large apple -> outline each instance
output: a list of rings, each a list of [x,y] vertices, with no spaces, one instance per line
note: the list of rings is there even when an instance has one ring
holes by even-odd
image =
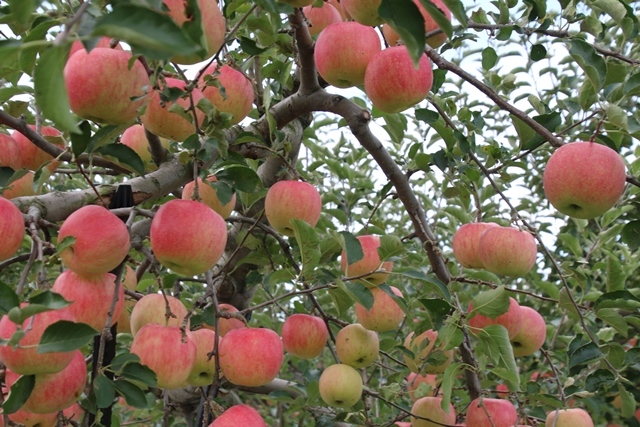
[[[482,398],[477,398],[470,403],[467,412],[466,422],[468,426],[479,427],[513,427],[516,423],[518,419],[518,415],[515,406],[509,401],[504,399]]]
[[[365,80],[365,74],[367,67],[371,60],[381,49],[381,43],[378,35],[374,29],[355,22],[339,22],[328,25],[320,34],[315,45],[314,56],[318,72],[327,83],[339,88],[346,88],[363,84]]]
[[[79,50],[72,55],[67,62],[64,69],[64,77],[69,99],[71,110],[80,117],[102,123],[114,125],[119,125],[127,123],[135,119],[138,113],[138,109],[144,105],[146,92],[149,85],[149,79],[147,71],[140,61],[132,61],[131,53],[121,50],[105,48],[95,48],[88,53],[85,49]]]
[[[224,337],[228,332],[234,329],[247,328],[246,324],[241,320],[236,318],[228,318],[221,317],[217,319],[218,325],[218,330],[220,337]],[[240,311],[235,307],[231,305],[223,303],[218,305],[218,311],[221,312],[237,313]],[[202,327],[213,330],[215,329],[214,325],[203,323]]]
[[[219,112],[228,113],[232,115],[228,125],[233,125],[237,124],[247,116],[251,110],[254,98],[254,94],[252,82],[241,72],[227,65],[219,66],[215,63],[204,70],[199,87],[201,87],[203,94]],[[209,77],[217,80],[218,84],[224,88],[224,95],[216,85],[207,83]]]
[[[173,389],[185,386],[196,360],[197,347],[190,331],[184,331],[178,326],[166,326],[154,324],[147,324],[141,328],[135,336],[131,345],[130,352],[137,355],[140,359],[141,363],[147,366],[156,374],[158,388]]]
[[[58,234],[58,244],[66,238],[71,237],[75,239],[74,243],[64,248],[60,253],[60,257],[65,265],[71,270],[84,277],[99,276],[116,268],[126,257],[130,248],[129,233],[125,224],[116,216],[104,207],[93,205],[86,205],[72,213],[63,223]]]
[[[6,260],[15,254],[21,246],[25,232],[24,231],[24,220],[21,211],[11,202],[4,197],[0,197],[0,236],[2,236],[2,243],[0,246],[0,261]]]
[[[422,397],[435,396],[437,387],[440,385],[440,381],[435,374],[429,374],[423,375],[412,372],[406,377],[407,386],[407,390],[412,401],[415,401]]]
[[[146,295],[136,302],[130,316],[131,333],[135,336],[140,329],[147,324],[156,324],[166,326],[181,326],[188,311],[181,300],[170,295],[164,295],[155,293]],[[188,320],[186,326],[188,328],[190,324]]]
[[[32,196],[36,194],[33,188],[35,173],[32,171],[27,171],[25,175],[14,181],[9,184],[6,188],[1,194],[7,199],[12,199],[17,197]]]
[[[572,408],[570,409],[564,409],[550,412],[547,416],[545,424],[545,427],[594,427],[594,423],[590,415],[585,410],[577,408]]]
[[[377,333],[366,329],[361,325],[357,323],[348,325],[341,329],[337,334],[335,343],[336,351],[341,363],[349,365],[355,368],[362,368],[370,365],[377,360],[379,352],[379,339]]]
[[[524,306],[520,306],[520,311],[522,320],[522,324],[519,331],[511,340],[514,356],[519,357],[531,355],[540,349],[544,343],[546,338],[546,322],[539,312],[530,307]]]
[[[162,205],[152,220],[150,232],[150,239],[151,247],[157,260],[165,266],[178,273],[191,276],[201,274],[213,267],[223,254],[227,240],[227,230],[225,221],[221,216],[206,205],[197,201],[173,199]]]
[[[363,258],[348,265],[346,251],[343,250],[341,256],[341,268],[343,273],[349,277],[365,276],[358,279],[368,285],[378,285],[384,282],[388,278],[393,266],[393,262],[389,261],[381,261],[378,253],[378,249],[380,245],[380,237],[372,235],[357,236],[358,241],[360,242],[363,254]],[[375,273],[371,272],[382,270]]]
[[[270,187],[267,193],[264,204],[265,214],[270,225],[279,233],[289,236],[294,236],[294,231],[291,222],[292,219],[301,220],[307,222],[311,227],[315,227],[321,215],[322,203],[320,195],[317,189],[307,182],[295,181],[279,181]]]
[[[317,7],[313,5],[305,6],[303,10],[305,16],[309,22],[309,33],[313,36],[318,34],[330,24],[343,21],[341,14],[334,6],[324,1],[321,6]]]
[[[414,402],[411,413],[422,418],[412,417],[412,427],[438,427],[442,425],[450,425],[454,424],[456,420],[456,416],[454,408],[452,404],[449,404],[447,412],[442,407],[442,397],[422,397]]]
[[[236,196],[234,193],[231,198],[227,203],[223,205],[220,200],[217,193],[217,189],[207,183],[210,182],[216,182],[217,178],[213,175],[209,175],[204,182],[201,178],[197,178],[198,182],[198,188],[199,196],[204,204],[210,207],[225,219],[228,218],[235,207],[236,201]],[[193,180],[184,186],[182,193],[182,200],[191,200],[193,195],[195,185]]]
[[[439,26],[428,11],[427,11],[419,0],[413,0],[424,19],[425,32],[430,32],[440,28]],[[388,24],[384,23],[382,28],[385,39],[390,46],[395,46],[401,37],[397,34]],[[435,49],[441,46],[447,39],[446,34],[442,33],[427,38],[425,42]],[[451,19],[451,13],[442,0],[431,0],[434,5],[440,9],[446,18],[450,21]]]
[[[407,354],[404,354],[404,360],[411,372],[420,373],[435,374],[443,372],[453,359],[453,350],[443,350],[442,345],[438,348],[434,348],[438,336],[438,332],[433,330],[428,330],[415,337],[412,331],[405,339],[404,346],[414,354],[414,358],[410,358]],[[431,357],[432,360],[428,362]]]
[[[39,148],[30,140],[20,132],[18,130],[14,130],[11,135],[18,145],[20,152],[20,167],[26,168],[32,170],[37,170],[47,162],[51,162],[47,167],[50,171],[54,171],[59,166],[59,161],[54,160],[53,156],[45,152]],[[42,126],[40,132],[43,137],[50,137],[54,139],[54,143],[58,148],[65,149],[65,145],[62,139],[62,133],[53,127],[49,126]],[[36,125],[29,125],[30,128],[35,131]]]
[[[353,20],[363,25],[370,26],[376,26],[382,23],[383,21],[378,12],[378,9],[381,3],[381,0],[341,0],[341,4],[343,8],[350,16]]]
[[[366,69],[364,84],[364,90],[374,106],[385,113],[397,113],[412,107],[426,98],[431,88],[433,80],[432,65],[426,54],[422,54],[417,67],[415,67],[406,46],[393,46],[379,52],[372,58]]]
[[[397,302],[383,290],[379,288],[370,288],[374,300],[371,309],[367,310],[364,306],[357,302],[355,305],[355,312],[358,322],[365,328],[373,331],[382,332],[393,330],[397,330],[405,317],[405,313]],[[392,292],[399,297],[403,298],[402,292],[395,287],[391,287]]]
[[[21,154],[19,145],[12,136],[0,132],[0,167],[9,167],[15,171],[22,167]]]
[[[207,427],[268,427],[260,414],[253,408],[247,405],[239,404],[240,405],[235,405],[225,411]]]
[[[263,386],[273,380],[279,373],[284,357],[284,351],[282,341],[275,331],[265,328],[242,328],[229,331],[224,337],[219,345],[219,359],[220,367],[227,380],[233,384],[251,387]]]
[[[350,408],[360,400],[363,389],[363,383],[362,378],[358,372],[351,366],[344,364],[334,364],[325,369],[322,373],[319,380],[319,392],[324,402],[331,406],[346,409]]]
[[[157,165],[153,161],[151,153],[149,149],[149,142],[145,133],[144,126],[140,124],[135,124],[125,130],[120,138],[120,142],[134,150],[142,160],[145,166],[145,171],[149,172],[157,169]],[[160,138],[161,144],[165,149],[169,150],[169,140],[165,138]]]
[[[530,233],[511,227],[488,227],[481,236],[478,247],[478,251],[480,255],[480,259],[485,269],[493,273],[500,275],[521,277],[527,274],[531,269],[535,263],[537,252],[537,247],[535,239]]]
[[[202,387],[213,384],[216,369],[215,358],[212,354],[209,358],[209,354],[213,352],[215,347],[216,335],[214,331],[202,328],[191,333],[196,344],[197,350],[196,358],[193,366],[187,381],[190,386]]]
[[[550,203],[560,212],[575,218],[591,219],[601,215],[615,205],[620,198],[624,190],[626,179],[625,165],[623,159],[617,152],[606,146],[591,142],[580,141],[564,145],[556,150],[550,158],[544,170],[543,182],[545,194]]]
[[[284,348],[287,352],[299,358],[310,359],[317,357],[321,354],[328,339],[328,329],[323,319],[319,317],[305,314],[298,313],[290,316],[284,322],[281,334]]]
[[[479,223],[468,223],[461,226],[455,233],[452,239],[452,247],[454,255],[463,267],[470,268],[484,268],[480,256],[478,248],[481,235],[490,227],[496,227],[500,225],[493,223],[477,222]]]
[[[515,299],[510,297],[510,302],[508,310],[504,313],[494,318],[475,313],[468,318],[468,323],[472,330],[478,330],[490,325],[502,325],[507,329],[509,338],[512,339],[517,335],[520,330],[523,323],[520,309],[521,307]],[[469,303],[468,312],[472,314],[473,308],[473,303]]]

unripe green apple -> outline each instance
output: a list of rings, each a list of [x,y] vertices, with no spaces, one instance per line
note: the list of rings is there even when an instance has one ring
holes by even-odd
[[[585,410],[577,408],[572,408],[570,409],[564,409],[550,412],[547,416],[545,424],[545,427],[594,427],[594,423],[590,415]]]
[[[341,0],[341,4],[343,8],[350,16],[353,20],[363,25],[370,26],[376,26],[382,24],[383,21],[378,12],[379,7],[381,4],[381,0]]]
[[[378,358],[379,350],[379,339],[377,333],[366,329],[361,325],[357,323],[346,326],[337,333],[335,346],[337,354],[341,362],[356,368],[361,368],[369,366]]]
[[[360,374],[351,366],[344,364],[334,364],[325,369],[321,375],[319,381],[319,392],[324,402],[331,406],[346,409],[350,408],[360,400],[363,389],[363,383]]]

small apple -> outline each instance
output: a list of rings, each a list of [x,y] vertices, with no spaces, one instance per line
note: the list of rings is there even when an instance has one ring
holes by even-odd
[[[362,368],[370,365],[377,360],[379,352],[379,339],[377,333],[366,329],[361,325],[357,323],[348,325],[341,329],[337,334],[335,345],[337,354],[341,362],[356,368]]]
[[[383,290],[379,288],[370,288],[374,301],[370,311],[356,301],[355,308],[356,318],[361,325],[367,329],[374,331],[381,332],[389,331],[398,329],[405,316],[404,312],[397,302]],[[399,297],[403,298],[402,292],[395,287],[390,287],[393,293]]]
[[[478,248],[481,235],[489,228],[500,226],[494,223],[477,222],[479,223],[468,223],[461,226],[454,235],[452,241],[453,254],[463,267],[468,268],[484,268],[480,257]]]
[[[509,401],[504,399],[482,398],[477,398],[470,403],[467,412],[466,422],[468,426],[479,427],[513,427],[516,423],[518,419],[518,415],[515,406]]]
[[[512,339],[517,335],[520,330],[523,323],[522,319],[521,308],[517,301],[513,298],[510,297],[509,309],[504,313],[494,318],[474,313],[468,319],[468,324],[474,332],[487,326],[492,325],[503,325],[507,330],[509,338]],[[468,313],[473,313],[473,303],[470,303],[468,309]]]
[[[350,408],[360,400],[363,389],[363,383],[362,378],[358,372],[351,366],[344,364],[334,364],[325,369],[322,373],[319,380],[319,392],[324,402],[331,406],[346,409]]]
[[[203,72],[200,86],[202,89],[203,94],[219,112],[228,113],[232,116],[228,125],[233,125],[237,124],[245,118],[251,110],[254,99],[254,94],[252,82],[241,72],[227,65],[219,67],[215,62]],[[224,95],[217,86],[207,84],[208,76],[212,76],[224,89]]]
[[[530,233],[511,227],[488,227],[481,236],[478,248],[480,259],[485,269],[495,274],[509,276],[521,277],[526,275],[531,269],[535,263],[537,252],[537,245],[535,239]]]
[[[573,408],[571,409],[564,409],[552,411],[548,413],[545,424],[545,427],[594,427],[594,423],[590,415],[585,410],[577,408]]]
[[[455,409],[451,403],[446,412],[442,407],[442,397],[422,397],[414,402],[411,413],[422,418],[412,417],[412,427],[438,427],[442,425],[451,425],[455,423],[456,419]]]
[[[378,285],[386,281],[393,267],[393,262],[389,261],[381,261],[378,253],[378,249],[380,245],[380,237],[372,235],[364,235],[356,237],[362,246],[363,258],[360,260],[347,265],[347,258],[346,251],[343,250],[341,256],[341,267],[343,274],[349,277],[354,277],[365,276],[357,279],[367,285]],[[382,270],[382,272],[367,274],[378,270]]]
[[[144,163],[146,172],[157,170],[157,166],[153,161],[151,153],[149,149],[149,143],[145,133],[144,126],[140,124],[135,124],[124,131],[120,139],[120,143],[126,145],[135,151]],[[160,138],[161,143],[164,148],[168,150],[170,149],[169,140],[165,138]]]
[[[50,162],[46,167],[52,172],[57,168],[60,162],[56,160],[49,154],[40,149],[30,140],[20,132],[18,130],[14,130],[11,135],[18,145],[20,152],[20,167],[36,171],[46,163]],[[50,126],[42,126],[40,132],[43,137],[49,137],[55,140],[53,144],[64,150],[65,148],[64,140],[62,138],[62,133],[58,130]],[[29,125],[30,128],[35,131],[36,125]]]
[[[378,9],[381,4],[381,0],[341,0],[341,4],[343,8],[350,16],[353,20],[363,25],[370,26],[376,26],[382,24],[383,21],[378,12]]]
[[[404,354],[404,360],[411,372],[419,373],[434,374],[443,372],[453,359],[453,350],[443,350],[442,345],[434,349],[438,336],[438,332],[433,330],[428,330],[414,338],[414,334],[412,331],[405,339],[404,346],[413,353],[415,357],[413,359]]]
[[[436,390],[440,383],[436,375],[430,374],[422,375],[412,372],[406,377],[407,385],[407,390],[412,401],[415,401],[422,397],[435,396]]]
[[[0,167],[9,167],[15,171],[22,168],[22,164],[20,146],[15,139],[11,136],[0,132]]]
[[[9,184],[6,188],[1,194],[7,199],[11,199],[19,197],[32,196],[36,194],[33,188],[35,173],[32,171],[27,171],[25,175]]]
[[[197,350],[196,358],[187,382],[191,386],[202,387],[213,384],[216,369],[215,358],[213,355],[209,358],[209,354],[214,351],[216,338],[215,332],[204,328],[191,332],[192,336],[196,344]]]
[[[544,343],[546,338],[546,322],[542,316],[537,311],[530,307],[524,306],[520,306],[520,311],[522,319],[522,324],[518,333],[510,340],[513,347],[514,356],[521,357],[531,355],[540,349]]]
[[[211,423],[208,427],[268,427],[260,414],[253,408],[247,405],[239,404],[240,405],[235,405],[225,411]]]
[[[343,21],[341,14],[334,6],[324,1],[321,6],[317,7],[312,4],[303,8],[303,11],[305,16],[309,22],[309,33],[313,36],[317,35],[330,24]]]
[[[218,323],[218,330],[220,337],[224,337],[228,332],[234,329],[247,328],[246,324],[241,320],[234,318],[225,318],[221,317],[217,319]],[[223,312],[236,313],[240,311],[237,308],[229,304],[223,304],[218,305],[219,312]],[[214,325],[203,323],[201,327],[214,330]]]
[[[427,11],[419,0],[413,0],[414,4],[417,6],[424,19],[425,32],[430,32],[440,28],[439,26],[428,11]],[[384,23],[382,29],[385,39],[390,46],[395,46],[401,37],[388,24]],[[442,33],[427,38],[426,43],[432,48],[436,49],[442,45],[447,39],[446,34]],[[451,22],[451,13],[442,0],[431,0],[434,5],[441,10],[445,17]]]
[[[11,202],[4,197],[0,197],[0,236],[2,236],[2,245],[0,245],[0,261],[6,260],[14,255],[21,246],[25,232],[24,231],[24,220],[21,211]]]
[[[208,182],[216,182],[217,180],[214,175],[209,175],[204,182],[201,178],[197,178],[198,182],[198,188],[199,196],[204,204],[210,207],[224,219],[228,218],[235,207],[236,201],[236,195],[233,194],[230,201],[223,205],[220,200],[217,193],[217,189],[207,183]],[[193,195],[195,185],[193,180],[184,186],[182,193],[182,200],[191,200]]]
[[[307,359],[312,359],[319,356],[323,350],[328,338],[328,330],[327,326],[322,318],[310,315],[298,313],[290,316],[284,322],[281,335],[284,348],[287,352],[297,357]]]
[[[265,214],[270,225],[279,233],[288,236],[294,236],[294,231],[290,222],[292,219],[301,220],[307,222],[311,227],[315,227],[321,215],[322,203],[320,195],[317,189],[307,182],[295,181],[279,181],[270,187],[267,193],[264,204]]]
[[[131,333],[135,336],[142,327],[148,324],[157,324],[165,326],[181,326],[188,311],[181,300],[170,295],[166,295],[156,293],[146,295],[136,302],[130,316]],[[186,326],[188,328],[190,324],[188,320]]]

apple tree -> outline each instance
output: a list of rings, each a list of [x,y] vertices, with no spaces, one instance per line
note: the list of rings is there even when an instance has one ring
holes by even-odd
[[[640,281],[634,276],[640,265],[639,161],[640,113],[639,3],[626,0],[496,0],[488,3],[451,0],[165,0],[0,0],[0,299],[1,425],[368,426],[640,426]]]

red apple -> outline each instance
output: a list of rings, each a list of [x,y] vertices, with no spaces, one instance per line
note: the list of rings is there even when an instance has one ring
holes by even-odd
[[[116,216],[104,207],[96,205],[86,205],[72,213],[63,223],[58,234],[58,244],[68,237],[74,237],[76,242],[60,251],[60,258],[69,269],[84,277],[100,276],[116,268],[128,254],[130,246],[129,233],[125,224]]]
[[[310,359],[317,357],[321,355],[328,338],[328,328],[322,318],[310,315],[297,313],[290,316],[284,322],[281,335],[284,349],[289,353],[299,358]]]
[[[6,260],[14,255],[18,250],[22,243],[24,235],[24,220],[21,211],[11,202],[4,197],[0,197],[0,236],[2,236],[2,243],[0,246],[0,261]]]
[[[184,305],[179,299],[169,295],[164,295],[155,293],[146,295],[136,302],[130,316],[131,333],[135,336],[142,327],[148,324],[156,324],[166,326],[181,326],[188,311]],[[186,326],[188,328],[190,324],[188,320]]]
[[[378,12],[378,9],[381,3],[381,0],[342,0],[341,4],[343,8],[350,16],[353,20],[363,25],[370,26],[375,26],[380,25],[383,21]]]
[[[456,420],[456,416],[454,408],[450,403],[447,411],[442,409],[442,397],[422,397],[414,402],[411,413],[422,418],[412,417],[412,427],[439,427],[442,425],[450,425],[454,424]]]
[[[427,11],[419,0],[413,0],[422,15],[424,19],[425,32],[430,32],[440,28],[439,26],[428,11]],[[384,23],[382,29],[387,43],[391,46],[395,46],[401,37],[397,34],[388,24]],[[447,37],[445,33],[442,33],[426,38],[426,43],[430,46],[435,49],[441,46],[446,41]],[[451,13],[442,0],[431,0],[434,5],[440,9],[448,20],[451,21]]]
[[[535,239],[530,233],[511,227],[488,227],[481,236],[478,248],[480,259],[485,269],[493,273],[500,275],[521,277],[526,275],[531,269],[535,263],[537,252],[537,247]]]
[[[60,162],[56,160],[50,155],[39,148],[31,141],[19,131],[15,130],[11,133],[13,138],[17,143],[20,151],[20,167],[36,171],[46,163],[50,162],[47,167],[50,171],[54,171],[58,166]],[[53,144],[64,150],[66,145],[62,139],[62,133],[56,129],[50,126],[42,126],[40,132],[43,137],[50,137],[54,139]],[[35,131],[36,125],[29,125],[30,128]]]
[[[544,170],[543,182],[545,194],[550,203],[560,212],[575,218],[590,219],[600,216],[614,206],[623,193],[626,181],[626,174],[624,161],[617,152],[606,146],[591,142],[582,141],[563,145],[552,154]]]
[[[436,390],[440,383],[436,375],[430,374],[422,375],[412,372],[406,377],[407,385],[407,390],[412,401],[415,401],[422,397],[435,396]]]
[[[503,399],[481,398],[477,398],[470,403],[467,412],[466,422],[468,426],[479,427],[513,427],[516,423],[518,419],[518,415],[516,409],[510,401]]]
[[[271,226],[278,232],[285,235],[290,236],[294,236],[294,231],[290,222],[292,219],[301,220],[307,222],[311,227],[315,227],[321,215],[322,203],[320,195],[317,189],[309,183],[298,181],[279,181],[270,187],[267,193],[264,204],[265,214]]]
[[[215,346],[216,336],[215,332],[204,328],[191,332],[192,336],[196,344],[197,352],[195,361],[187,381],[190,386],[202,387],[213,384],[216,369],[215,358],[213,355],[209,356],[214,350]]]
[[[545,427],[594,427],[594,423],[590,415],[585,410],[577,408],[573,408],[571,409],[567,409],[552,411],[548,413],[545,424]]]
[[[341,362],[356,368],[362,368],[370,365],[377,360],[379,352],[379,339],[377,333],[366,329],[361,325],[357,323],[355,324],[347,325],[337,333],[335,345],[337,354]]]
[[[331,406],[346,409],[350,408],[360,400],[363,389],[363,383],[362,378],[358,372],[351,366],[344,364],[334,364],[325,369],[322,373],[319,380],[319,392],[324,402]]]
[[[477,222],[479,223],[468,223],[461,226],[454,235],[452,241],[453,254],[463,267],[470,268],[484,268],[480,256],[478,248],[481,235],[489,228],[500,226],[494,223]]]
[[[9,135],[0,132],[0,167],[9,167],[15,171],[22,168],[22,164],[20,146],[14,138]]]
[[[395,300],[383,290],[379,288],[371,288],[370,290],[373,295],[374,300],[373,305],[369,311],[360,303],[356,302],[355,307],[356,318],[361,325],[367,329],[374,331],[381,332],[397,330],[405,317],[405,313]],[[392,292],[399,297],[403,298],[402,292],[395,287],[391,287]]]
[[[221,337],[223,337],[230,331],[234,329],[247,328],[246,324],[241,320],[234,318],[225,318],[221,317],[217,319],[218,323],[218,331]],[[229,304],[223,304],[218,305],[219,312],[225,312],[236,313],[240,311],[237,308]],[[214,330],[214,325],[209,325],[203,322],[202,327],[209,329]]]
[[[543,317],[537,311],[530,307],[524,306],[520,306],[520,311],[522,319],[522,324],[518,333],[510,340],[513,347],[514,356],[521,357],[531,355],[540,349],[544,343],[546,338],[546,323]]]
[[[515,299],[510,297],[510,302],[508,310],[504,313],[493,318],[479,314],[473,314],[468,319],[468,324],[472,330],[478,330],[490,325],[502,325],[507,329],[509,338],[512,339],[517,335],[521,328],[522,322],[522,317],[519,304]],[[473,303],[469,303],[468,312],[472,313],[473,309]]]
[[[347,265],[347,258],[346,253],[343,249],[341,256],[341,267],[343,274],[348,277],[355,277],[364,276],[358,279],[368,285],[378,285],[386,281],[393,267],[393,262],[389,261],[381,261],[378,253],[378,249],[380,245],[380,240],[379,236],[369,235],[357,236],[357,238],[362,246],[363,258],[360,260]],[[378,270],[383,270],[384,272],[371,273]]]
[[[236,201],[236,195],[233,194],[230,201],[223,205],[220,200],[217,194],[217,189],[205,182],[200,178],[198,178],[198,188],[199,196],[204,204],[210,207],[221,216],[225,219],[228,218],[235,207]],[[195,185],[193,180],[184,186],[182,193],[182,200],[191,200],[193,195]],[[215,175],[211,175],[206,178],[206,182],[217,182]]]
[[[254,98],[253,86],[251,81],[241,72],[227,65],[220,67],[215,62],[205,70],[202,76],[201,85],[203,94],[219,112],[227,113],[231,114],[229,125],[233,125],[237,124],[247,116],[251,110]],[[224,89],[224,96],[216,86],[212,85],[207,85],[207,76],[213,76]]]
[[[240,404],[231,407],[225,411],[208,426],[211,427],[268,427],[260,414],[253,408],[247,405]]]
[[[415,357],[413,359],[404,353],[404,360],[411,372],[420,373],[435,374],[443,372],[453,359],[453,350],[443,350],[442,345],[434,349],[435,344],[438,337],[438,332],[433,330],[428,330],[414,338],[414,334],[412,331],[405,339],[404,346],[413,353]],[[430,363],[426,363],[430,357],[434,357],[434,362]]]
[[[315,7],[313,4],[302,8],[305,16],[309,22],[309,33],[313,36],[318,34],[330,24],[343,21],[341,14],[334,6],[329,3],[323,2],[320,7]]]
[[[25,175],[9,184],[3,192],[2,190],[2,195],[7,199],[12,199],[18,197],[32,196],[36,194],[33,188],[34,180],[35,175],[33,171],[28,171]]]

